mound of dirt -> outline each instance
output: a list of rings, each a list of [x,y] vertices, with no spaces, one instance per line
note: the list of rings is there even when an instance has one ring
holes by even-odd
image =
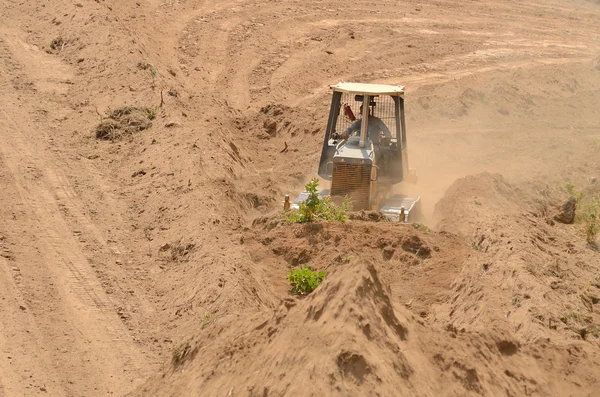
[[[441,299],[450,287],[453,275],[458,271],[469,254],[469,248],[455,236],[419,230],[408,225],[394,223],[352,220],[345,223],[319,223],[300,225],[287,225],[278,217],[264,217],[256,220],[253,228],[248,230],[243,242],[254,263],[282,269],[281,279],[285,277],[285,270],[291,266],[308,265],[319,270],[331,271],[357,261],[366,261],[381,264],[381,276],[391,287],[398,300],[405,303],[409,302],[412,309],[421,316],[427,316],[431,305]]]
[[[385,394],[387,387],[380,384],[394,384],[396,379],[408,379],[413,371],[402,352],[402,345],[408,337],[407,320],[397,317],[391,302],[389,288],[383,285],[372,265],[355,265],[344,271],[340,269],[323,284],[317,293],[310,296],[305,300],[285,300],[273,316],[236,341],[235,345],[224,353],[229,360],[214,364],[215,376],[206,377],[204,386],[218,394],[225,394],[234,386],[231,382],[232,377],[245,379],[240,383],[235,382],[235,389],[251,391],[250,395],[280,394],[305,395],[308,383],[314,395],[353,393],[358,386]],[[265,365],[248,374],[247,368],[253,362],[261,362]]]
[[[600,346],[600,318],[598,311],[600,280],[597,265],[600,261],[600,254],[586,243],[583,225],[555,223],[548,208],[555,206],[551,193],[546,200],[533,196],[498,175],[480,174],[457,180],[437,206],[440,229],[461,234],[471,241],[473,254],[454,281],[446,304],[439,306],[438,316],[444,317],[456,327],[482,331],[490,326],[513,332],[521,341],[550,340],[559,344],[567,344],[574,340],[589,340],[589,348]]]
[[[557,391],[582,391],[583,395],[591,390],[569,386],[569,381],[592,374],[579,364],[574,364],[580,372],[568,376],[569,380],[546,378],[542,371],[554,365],[558,372],[566,365],[568,357],[560,358],[563,353],[544,346],[524,347],[506,333],[489,330],[483,333],[466,333],[451,327],[444,329],[427,325],[417,316],[397,305],[390,288],[383,280],[376,264],[357,261],[331,271],[321,286],[305,299],[286,298],[272,314],[249,318],[240,317],[227,323],[206,325],[207,331],[202,337],[186,343],[174,353],[172,367],[144,387],[139,395],[179,395],[209,391],[209,395],[277,396],[282,395],[329,396],[381,396],[402,395],[429,396],[522,395],[551,395]],[[573,350],[573,354],[579,355],[580,350]]]
[[[210,390],[211,395],[269,396],[274,395],[405,395],[428,396],[523,395],[552,395],[563,393],[588,397],[598,381],[591,364],[598,360],[595,310],[596,285],[577,292],[567,287],[580,279],[593,279],[594,267],[577,265],[583,258],[594,259],[575,238],[568,239],[568,232],[548,224],[546,216],[519,218],[530,209],[524,204],[534,200],[521,194],[519,205],[507,212],[499,211],[519,189],[498,175],[482,174],[456,182],[441,209],[452,200],[454,207],[469,209],[474,195],[486,203],[489,213],[478,221],[471,215],[474,235],[482,238],[478,247],[468,247],[462,238],[447,231],[435,232],[387,222],[352,220],[345,223],[286,224],[280,215],[257,218],[240,239],[254,266],[270,269],[261,280],[240,277],[238,288],[253,291],[266,285],[282,300],[276,309],[245,315],[205,317],[195,336],[174,349],[171,367],[149,381],[133,395],[179,395]],[[328,273],[322,285],[306,298],[291,297],[282,281],[288,268],[305,264]],[[562,254],[552,248],[559,240],[572,245],[572,254]],[[565,265],[546,266],[555,254]]]
[[[508,183],[501,174],[483,173],[467,176],[458,180],[451,185],[442,199],[436,204],[434,216],[438,223],[437,229],[449,232],[469,235],[479,222],[480,223],[488,222],[499,216],[505,216],[518,213],[522,210],[528,198],[520,189]]]
[[[151,127],[154,111],[148,108],[142,108],[128,106],[116,109],[108,113],[107,118],[102,120],[95,128],[95,135],[97,139],[115,141],[147,129]]]

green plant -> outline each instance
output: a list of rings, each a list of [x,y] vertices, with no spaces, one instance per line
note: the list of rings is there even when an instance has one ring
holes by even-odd
[[[565,187],[567,191],[570,196],[575,197],[576,201],[579,202],[583,199],[584,195],[584,194],[583,190],[578,193],[576,193],[575,188],[576,187],[574,183],[570,182],[569,182],[565,184]]]
[[[137,67],[142,70],[146,70],[153,67],[150,63],[144,60],[137,62]]]
[[[421,223],[413,223],[412,226],[414,228],[417,230],[424,232],[429,232],[430,230],[430,228],[425,225]]]
[[[584,224],[584,228],[587,242],[590,244],[595,244],[597,235],[600,230],[600,194],[593,195],[591,194],[584,195],[580,192],[578,200],[578,204],[576,217],[576,221]]]
[[[318,272],[311,269],[307,266],[303,266],[298,269],[291,269],[287,278],[290,283],[292,293],[302,295],[310,293],[322,282],[326,274],[324,271]]]
[[[312,222],[317,215],[322,211],[323,202],[318,193],[317,188],[319,183],[317,179],[313,178],[305,187],[308,194],[308,196],[306,200],[300,204],[299,208],[301,222]]]
[[[350,200],[346,198],[339,207],[331,201],[330,197],[321,197],[318,193],[317,187],[319,183],[318,179],[314,178],[305,186],[308,197],[299,205],[299,209],[290,211],[287,216],[287,221],[291,223],[305,223],[312,222],[318,219],[345,222],[348,218],[347,213],[351,207]]]
[[[565,187],[570,196],[575,198],[577,202],[577,211],[575,220],[580,223],[584,223],[585,229],[586,239],[589,244],[595,245],[597,235],[600,230],[600,194],[595,195],[589,192],[585,195],[584,191],[576,192],[574,184],[570,182],[565,184]]]
[[[201,320],[202,328],[203,328],[208,325],[213,321],[210,315],[208,313],[203,316],[202,316]]]
[[[598,197],[594,197],[585,205],[583,210],[582,215],[585,225],[585,229],[587,242],[591,244],[595,242],[597,234],[600,228],[600,194]]]
[[[147,115],[149,120],[154,120],[156,116],[156,110],[152,108],[146,108]]]
[[[173,365],[177,365],[181,364],[191,350],[191,346],[187,343],[185,344],[177,347],[173,350],[172,355],[172,363]]]

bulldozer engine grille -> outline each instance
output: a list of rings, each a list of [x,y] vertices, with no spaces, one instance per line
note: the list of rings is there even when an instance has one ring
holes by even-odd
[[[352,208],[355,210],[369,209],[370,193],[371,165],[367,164],[339,163],[334,163],[331,188],[331,195],[334,196],[348,197],[352,202]]]

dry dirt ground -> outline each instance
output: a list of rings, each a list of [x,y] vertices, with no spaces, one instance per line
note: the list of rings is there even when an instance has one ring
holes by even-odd
[[[557,206],[567,199],[566,182],[589,198],[598,193],[600,173],[600,2],[579,0],[296,1],[105,0],[0,1],[0,396],[473,396],[600,396],[600,252],[587,242],[584,223],[562,224],[553,220]],[[397,188],[422,194],[428,229],[355,219],[344,224],[288,225],[279,216],[283,194],[296,194],[315,173],[329,104],[328,85],[343,80],[405,84],[410,161],[419,173],[419,184]],[[302,263],[328,272],[324,283],[306,299],[289,295],[286,274]],[[276,122],[276,133],[264,129]]]

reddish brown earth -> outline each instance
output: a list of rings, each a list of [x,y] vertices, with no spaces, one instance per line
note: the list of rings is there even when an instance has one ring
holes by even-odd
[[[586,0],[489,1],[301,1],[95,0],[3,1],[0,12],[0,396],[156,396],[595,396],[600,395],[600,252],[587,242],[584,223],[562,224],[553,218],[568,196],[565,183],[572,183],[589,198],[600,191],[600,3]],[[422,195],[428,228],[355,219],[342,224],[288,225],[279,214],[283,194],[296,194],[314,176],[329,105],[328,85],[343,80],[405,85],[410,162],[419,174],[419,184],[397,189]],[[328,273],[322,285],[306,298],[291,296],[286,278],[290,268],[305,264]],[[276,134],[264,129],[276,123]]]

